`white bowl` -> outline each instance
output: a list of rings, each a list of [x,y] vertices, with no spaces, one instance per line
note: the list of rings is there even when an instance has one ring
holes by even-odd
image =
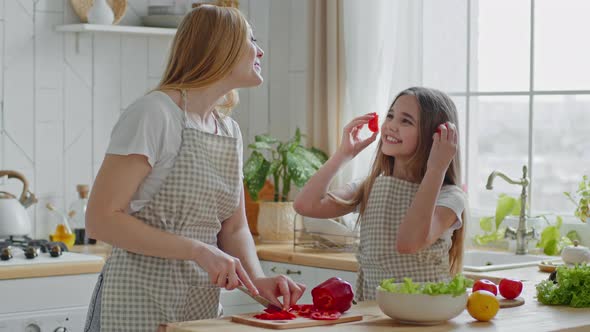
[[[378,286],[376,293],[376,299],[379,307],[384,314],[400,322],[404,323],[422,325],[434,325],[443,323],[459,315],[466,307],[468,297],[467,292],[455,297],[451,295],[402,294],[389,292]]]
[[[354,242],[356,233],[343,224],[331,219],[320,219],[304,217],[303,222],[305,229],[308,233],[316,234],[325,239],[336,244],[349,244]]]

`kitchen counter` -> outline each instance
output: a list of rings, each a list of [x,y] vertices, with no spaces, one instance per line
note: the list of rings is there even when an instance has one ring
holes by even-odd
[[[355,257],[354,253],[348,252],[339,252],[305,248],[295,247],[291,244],[257,244],[256,246],[259,259],[262,260],[300,265],[355,272],[358,271],[359,266]]]
[[[346,323],[329,326],[312,327],[288,330],[293,332],[300,331],[343,331],[371,332],[388,331],[423,331],[427,332],[452,331],[477,331],[481,332],[490,331],[551,331],[555,330],[580,331],[590,331],[590,308],[577,309],[564,306],[546,306],[539,303],[534,299],[536,292],[533,282],[526,282],[522,296],[525,300],[525,304],[518,307],[501,309],[493,320],[489,322],[478,322],[471,317],[465,309],[459,316],[443,324],[432,326],[421,326],[403,325],[384,315],[380,310],[375,301],[363,302],[353,307],[354,312],[363,314],[363,320],[358,322]],[[165,328],[165,332],[226,332],[233,331],[252,332],[269,331],[268,329],[260,328],[231,322],[229,318],[216,319],[168,324]]]

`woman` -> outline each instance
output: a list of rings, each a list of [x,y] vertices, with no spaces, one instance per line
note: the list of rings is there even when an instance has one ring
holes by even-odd
[[[253,294],[259,294],[286,309],[300,298],[306,287],[284,276],[268,278],[263,274],[246,221],[242,180],[242,140],[237,122],[218,111],[231,109],[237,102],[236,88],[253,87],[261,84],[260,61],[263,55],[246,20],[237,9],[203,4],[188,13],[178,29],[164,75],[157,89],[137,100],[124,112],[113,130],[105,158],[95,181],[87,210],[86,229],[90,236],[113,245],[113,251],[101,273],[89,309],[85,331],[155,331],[161,323],[219,317],[220,311],[219,300],[220,286],[230,290],[243,283]]]

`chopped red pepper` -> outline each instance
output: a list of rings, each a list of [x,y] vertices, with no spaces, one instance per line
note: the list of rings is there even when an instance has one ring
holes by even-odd
[[[340,318],[342,314],[339,311],[335,310],[328,310],[326,311],[318,311],[314,312],[311,314],[311,318],[317,320],[336,320]]]
[[[369,130],[373,132],[378,132],[379,128],[379,124],[378,115],[377,113],[373,113],[373,117],[370,121],[369,119],[368,126]]]
[[[336,310],[343,313],[351,307],[354,294],[353,295],[352,287],[349,283],[336,276],[325,281],[319,285],[313,288],[311,292],[315,308],[320,311],[331,310]]]
[[[260,314],[254,315],[255,318],[263,320],[291,320],[295,318],[296,318],[296,316],[288,311],[283,310],[281,311],[270,309],[268,308],[264,310],[265,312]]]
[[[314,311],[316,311],[316,309],[313,304],[303,304],[301,305],[295,305],[291,307],[289,311],[294,313],[299,316],[309,318]]]

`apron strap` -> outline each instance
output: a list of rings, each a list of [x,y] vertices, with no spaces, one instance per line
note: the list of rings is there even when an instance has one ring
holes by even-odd
[[[188,100],[187,91],[186,89],[182,89],[180,90],[183,102],[184,120],[185,126],[185,128],[188,121]],[[219,130],[219,124],[223,122],[220,120],[216,110],[213,111],[214,114],[215,130],[214,134],[218,134]],[[224,129],[226,133],[224,134],[231,136],[227,127],[225,127],[222,123],[223,129]]]

